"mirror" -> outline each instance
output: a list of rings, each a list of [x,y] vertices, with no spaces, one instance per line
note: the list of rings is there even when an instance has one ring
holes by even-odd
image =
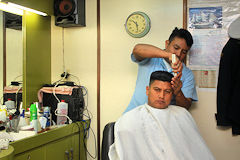
[[[1,87],[0,92],[1,98],[3,95],[3,87],[11,85],[11,81],[16,81],[22,83],[23,65],[23,45],[22,24],[22,18],[21,16],[2,11],[0,11],[0,17],[1,21],[0,25],[1,25],[0,29],[1,29],[0,33],[1,33],[0,37],[1,41],[0,40],[1,46],[1,63],[0,61],[1,67],[1,71],[0,73],[2,78],[0,79]],[[3,103],[3,99],[1,99],[1,103]]]
[[[23,52],[20,54],[22,55],[21,60],[14,58],[14,66],[9,66],[20,69],[21,67],[22,71],[21,73],[10,74],[13,78],[7,78],[9,74],[5,74],[6,79],[0,80],[1,89],[2,91],[4,81],[7,86],[7,81],[13,81],[17,76],[22,74],[24,76],[20,78],[22,78],[23,82],[22,90],[23,90],[22,96],[23,108],[29,107],[32,102],[36,102],[38,99],[37,94],[36,94],[43,84],[51,83],[51,17],[49,16],[44,17],[30,12],[28,12],[23,15],[24,22],[23,24],[22,41],[18,44],[22,44],[23,48],[18,50]],[[3,48],[3,38],[1,38],[1,43],[0,41],[1,48]],[[1,37],[3,37],[3,27],[1,27]],[[20,67],[15,67],[18,62],[21,62]],[[1,57],[3,57],[2,49],[1,50]],[[46,1],[46,6],[48,3],[50,1]],[[3,65],[2,58],[0,59],[0,60]],[[7,73],[9,69],[5,69]],[[13,59],[10,59],[12,63]],[[0,72],[3,72],[2,68]],[[1,75],[4,75],[4,73],[1,73]],[[0,76],[1,79],[3,76]],[[21,79],[17,79],[18,81]]]

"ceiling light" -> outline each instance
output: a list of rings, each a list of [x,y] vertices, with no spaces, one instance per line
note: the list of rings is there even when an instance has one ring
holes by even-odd
[[[43,16],[47,16],[47,14],[43,12],[42,12],[29,8],[23,6],[8,2],[8,5],[16,8],[28,11],[38,14]]]
[[[23,15],[23,10],[13,7],[5,3],[1,2],[0,3],[0,10],[1,10],[15,14],[19,15]]]

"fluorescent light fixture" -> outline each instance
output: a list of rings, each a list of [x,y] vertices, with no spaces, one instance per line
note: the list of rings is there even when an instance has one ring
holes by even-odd
[[[47,16],[47,14],[43,12],[42,12],[29,8],[19,5],[9,2],[8,1],[8,5],[16,8],[28,11],[38,14],[43,16]]]
[[[1,2],[0,3],[0,10],[1,10],[15,14],[19,15],[23,15],[23,10],[10,6],[8,4]]]

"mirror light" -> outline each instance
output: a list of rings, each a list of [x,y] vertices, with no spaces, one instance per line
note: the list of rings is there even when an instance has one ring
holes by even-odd
[[[23,6],[8,2],[8,5],[16,8],[28,11],[38,14],[43,16],[47,16],[47,14],[43,12],[42,12],[29,8]]]
[[[23,15],[23,10],[10,6],[8,4],[1,2],[0,3],[0,10],[1,10],[15,14],[19,15]]]
[[[0,10],[1,10],[15,14],[19,15],[23,15],[23,11],[25,10],[26,11],[32,12],[43,16],[47,16],[47,14],[43,12],[42,12],[29,8],[23,6],[8,2],[9,3],[5,3],[1,2],[1,0],[0,1]]]

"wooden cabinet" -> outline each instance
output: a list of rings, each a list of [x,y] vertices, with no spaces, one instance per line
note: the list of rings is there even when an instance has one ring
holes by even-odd
[[[83,141],[84,143],[84,131],[87,129],[84,126],[88,127],[88,122],[78,122],[66,126],[50,130],[46,132],[27,138],[10,143],[10,145],[14,147],[14,153],[13,160],[76,160],[74,159],[86,160],[86,155],[84,146]]]

